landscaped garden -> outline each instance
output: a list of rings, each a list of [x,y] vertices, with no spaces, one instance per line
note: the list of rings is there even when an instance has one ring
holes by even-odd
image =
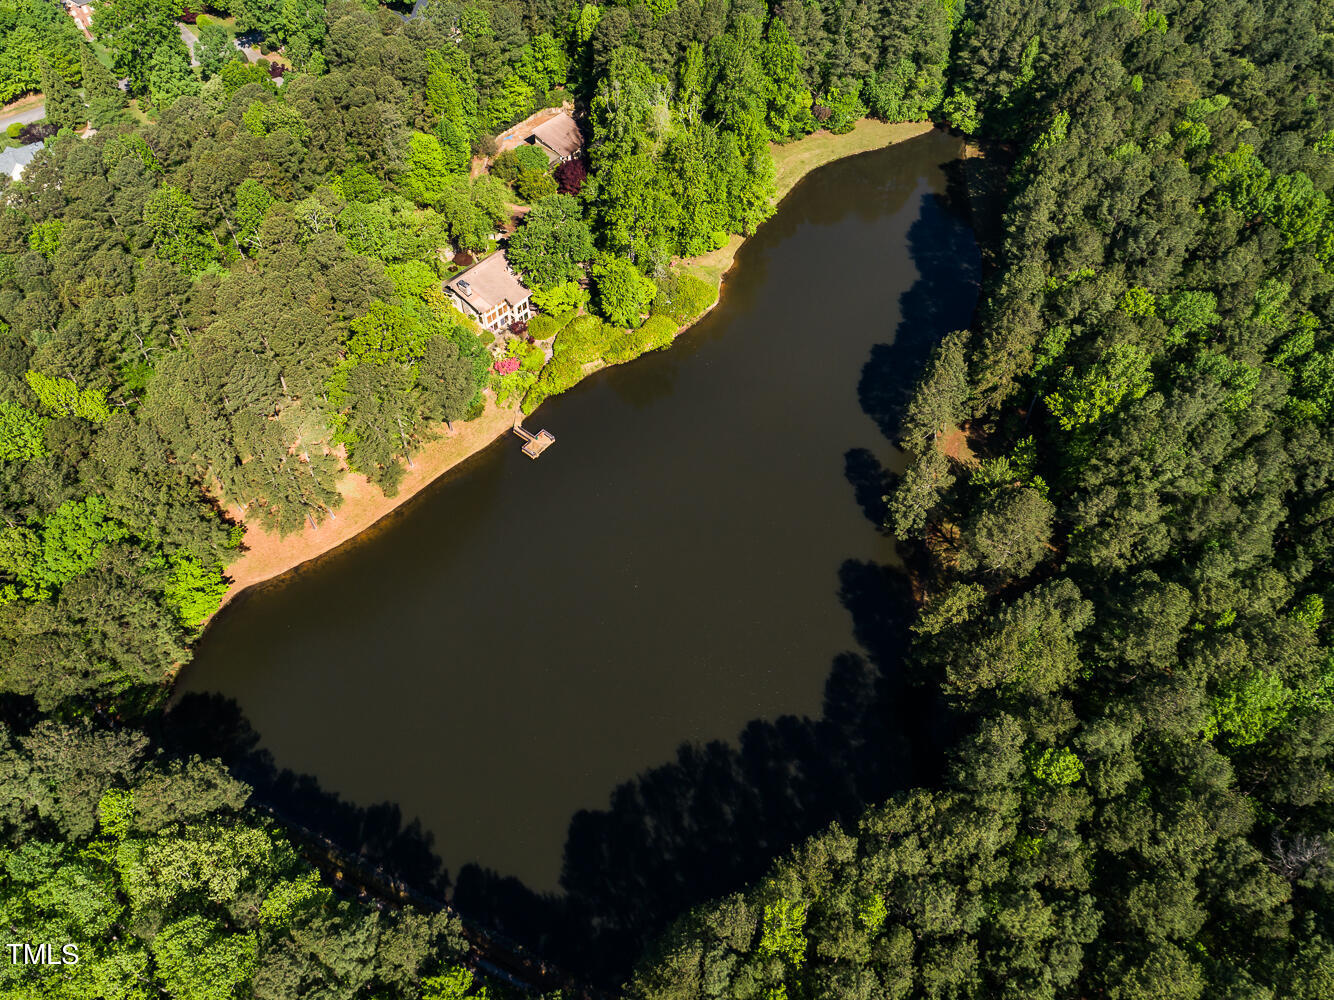
[[[670,272],[652,298],[647,317],[640,314],[633,325],[619,326],[587,311],[579,296],[564,286],[534,295],[534,302],[545,310],[529,320],[524,334],[535,342],[530,346],[523,337],[511,336],[501,352],[505,358],[520,359],[519,366],[497,361],[490,383],[500,405],[508,405],[520,397],[522,412],[529,415],[545,399],[565,391],[589,374],[604,367],[629,361],[644,353],[669,346],[681,328],[697,318],[717,301],[718,290],[697,277]],[[546,361],[538,369],[532,362],[539,353]],[[587,292],[570,282],[586,301]],[[541,345],[551,342],[549,356]]]

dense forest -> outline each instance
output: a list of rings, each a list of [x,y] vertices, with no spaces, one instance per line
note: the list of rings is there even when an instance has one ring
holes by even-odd
[[[968,8],[954,41],[950,90],[971,131],[1015,146],[1002,245],[975,327],[938,345],[907,410],[901,437],[916,458],[888,499],[894,533],[918,547],[930,595],[913,626],[913,669],[947,701],[963,730],[942,788],[914,790],[800,846],[760,884],[684,919],[638,972],[632,997],[1312,998],[1334,996],[1334,661],[1328,648],[1334,324],[1334,35],[1334,8],[1327,4],[1154,3],[1134,2],[1079,6],[997,3]]]
[[[42,91],[47,122],[4,140],[46,142],[20,181],[0,187],[0,907],[16,939],[81,943],[82,962],[50,968],[0,964],[5,995],[72,998],[453,998],[501,990],[473,979],[471,950],[453,917],[349,898],[321,876],[285,830],[246,804],[250,789],[216,762],[165,748],[151,734],[171,677],[221,598],[247,522],[287,533],[336,513],[344,468],[394,492],[413,454],[443,429],[504,401],[530,409],[595,364],[662,346],[717,294],[676,264],[752,231],[773,209],[771,145],[862,119],[937,120],[1012,155],[1001,240],[973,329],[947,336],[928,361],[900,431],[913,462],[886,499],[886,520],[911,552],[925,596],[910,641],[914,679],[945,702],[959,738],[940,786],[911,790],[794,848],[759,884],[684,916],[645,956],[625,992],[648,998],[993,997],[1325,998],[1334,994],[1334,659],[1328,651],[1334,394],[1334,6],[1327,0],[1059,4],[1005,0],[668,0],[601,6],[544,0],[430,0],[413,11],[366,2],[218,4],[194,13],[169,0],[106,0],[87,39],[52,0],[0,0],[0,101]],[[486,335],[445,305],[439,283],[509,230],[507,252],[538,293],[532,336],[555,347],[496,369]],[[512,153],[472,176],[508,125],[568,101],[577,109],[587,160],[560,168]],[[251,39],[265,58],[249,61],[232,38]]]

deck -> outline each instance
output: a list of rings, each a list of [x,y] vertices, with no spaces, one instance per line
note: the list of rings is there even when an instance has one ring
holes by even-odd
[[[520,422],[516,421],[513,428],[515,434],[525,441],[522,449],[523,453],[532,459],[536,459],[549,447],[555,443],[555,437],[547,430],[543,429],[535,435],[522,427]]]

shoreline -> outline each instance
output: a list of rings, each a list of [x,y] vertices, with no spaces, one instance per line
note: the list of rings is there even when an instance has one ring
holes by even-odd
[[[936,126],[931,122],[887,123],[868,118],[860,120],[850,132],[838,136],[822,130],[786,145],[770,145],[775,167],[775,209],[800,182],[820,167],[844,158],[892,146],[932,131]],[[748,237],[733,234],[724,247],[696,257],[681,259],[675,262],[682,271],[710,281],[721,289],[723,279],[734,263],[736,254]],[[678,330],[678,336],[705,315],[707,311]]]
[[[518,411],[517,405],[501,408],[488,396],[484,412],[473,421],[456,423],[455,430],[428,442],[415,456],[395,496],[387,497],[363,475],[346,471],[338,483],[344,501],[338,512],[318,525],[284,537],[254,525],[246,525],[243,554],[224,569],[230,584],[219,607],[219,612],[245,590],[276,578],[352,540],[416,496],[445,473],[510,431]],[[236,508],[228,508],[230,514],[237,516]]]
[[[223,570],[229,585],[217,610],[200,627],[202,634],[213,617],[243,592],[277,578],[347,543],[399,508],[444,474],[509,432],[519,411],[518,403],[501,409],[488,395],[487,406],[477,420],[456,424],[456,430],[430,442],[416,455],[396,495],[387,498],[361,474],[345,472],[338,484],[344,501],[338,512],[313,529],[308,526],[284,538],[237,518],[245,527],[243,554]],[[775,164],[775,207],[809,174],[826,163],[897,144],[933,130],[933,123],[885,123],[863,118],[849,134],[837,135],[822,131],[782,146],[771,146]],[[710,313],[721,299],[723,281],[746,237],[733,235],[724,247],[705,255],[676,262],[681,271],[704,278],[719,287],[719,296],[709,308],[676,331],[674,341]]]

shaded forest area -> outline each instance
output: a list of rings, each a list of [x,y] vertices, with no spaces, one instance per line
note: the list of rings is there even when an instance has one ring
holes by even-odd
[[[1334,664],[1328,646],[1334,232],[1330,4],[1134,3],[970,5],[956,38],[950,85],[975,134],[1015,144],[1002,248],[974,327],[941,342],[909,405],[899,436],[916,457],[887,500],[890,526],[923,554],[928,597],[916,618],[911,656],[919,683],[946,696],[965,729],[941,788],[912,791],[804,843],[755,886],[683,919],[642,965],[627,991],[635,997],[1313,998],[1334,992],[1334,773]]]
[[[482,338],[439,299],[450,253],[484,251],[518,202],[535,205],[515,236],[551,302],[576,307],[587,274],[594,313],[629,329],[680,292],[668,263],[750,231],[772,210],[770,144],[874,116],[933,119],[1014,146],[1002,246],[974,326],[942,341],[897,432],[915,459],[884,504],[889,524],[930,569],[908,659],[926,695],[947,699],[963,733],[939,787],[911,791],[800,845],[753,887],[686,915],[647,954],[625,991],[646,998],[1003,997],[1323,998],[1334,994],[1333,662],[1328,647],[1334,325],[1334,7],[1326,0],[1186,2],[678,2],[620,5],[432,1],[413,19],[370,3],[237,3],[199,19],[193,68],[174,3],[108,0],[87,42],[56,3],[0,0],[0,100],[42,89],[54,134],[20,181],[0,188],[0,911],[29,941],[80,941],[87,960],[50,970],[0,965],[0,983],[16,997],[452,998],[504,991],[473,979],[473,954],[453,917],[369,904],[334,891],[223,765],[146,736],[171,676],[217,603],[242,534],[233,513],[288,531],[335,508],[344,464],[391,490],[419,442],[480,408],[494,386]],[[470,177],[469,165],[508,124],[569,96],[584,122],[588,164],[576,183],[518,162],[507,176]],[[232,46],[235,33],[249,32],[280,61],[283,83]]]

